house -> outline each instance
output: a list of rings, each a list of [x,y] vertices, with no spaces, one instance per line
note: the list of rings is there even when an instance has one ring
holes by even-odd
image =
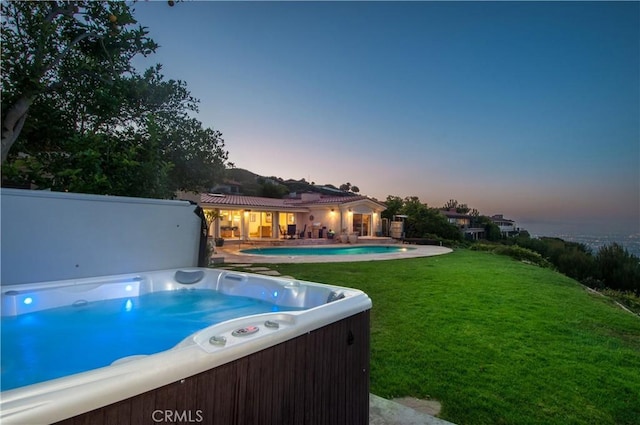
[[[484,227],[478,225],[474,217],[467,214],[457,212],[455,208],[452,208],[448,210],[442,210],[440,211],[447,219],[450,223],[458,227],[465,237],[466,238],[476,240],[485,238],[486,234],[486,231]],[[498,226],[503,236],[508,237],[517,235],[521,229],[516,227],[514,220],[505,219],[502,214],[497,214],[489,217],[492,222]]]
[[[382,227],[381,212],[387,208],[384,204],[364,196],[325,196],[319,193],[302,193],[296,197],[279,199],[262,197],[206,193],[199,196],[198,203],[205,212],[210,211],[216,212],[218,217],[210,226],[209,235],[213,237],[232,238],[243,240],[276,239],[283,237],[327,238],[330,231],[336,234],[347,233],[362,236],[375,236],[380,234]]]
[[[213,193],[218,193],[231,194],[240,195],[241,193],[242,184],[237,182],[233,181],[226,180],[223,184],[220,184],[209,190]]]
[[[447,210],[442,210],[439,212],[447,218],[448,222],[458,227],[465,238],[474,240],[483,239],[485,236],[485,227],[476,227],[472,216],[462,213],[457,212],[456,208],[451,208]]]
[[[509,236],[513,236],[519,233],[520,229],[516,227],[515,221],[504,218],[502,214],[497,214],[490,217],[493,223],[497,225],[500,229],[502,235],[507,237]]]
[[[451,208],[447,210],[442,210],[440,211],[447,219],[449,223],[454,225],[460,228],[468,227],[471,223],[471,216],[467,214],[457,212],[456,208]]]

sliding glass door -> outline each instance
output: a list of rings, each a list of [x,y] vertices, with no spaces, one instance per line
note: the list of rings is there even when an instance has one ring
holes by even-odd
[[[365,214],[353,213],[353,232],[360,236],[371,236],[371,214]]]

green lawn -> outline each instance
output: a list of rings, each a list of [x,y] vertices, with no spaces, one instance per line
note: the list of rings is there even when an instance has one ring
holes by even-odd
[[[300,279],[348,286],[365,291],[373,301],[372,315],[371,392],[387,398],[410,396],[440,400],[443,407],[440,417],[461,424],[640,424],[640,318],[617,308],[609,299],[589,292],[572,280],[552,271],[489,253],[461,250],[444,256],[415,259],[352,263],[267,265],[273,269]]]

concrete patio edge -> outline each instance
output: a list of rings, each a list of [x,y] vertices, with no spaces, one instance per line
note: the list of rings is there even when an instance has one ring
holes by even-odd
[[[369,398],[370,402],[369,413],[369,425],[455,425],[452,423],[424,413],[422,413],[393,401],[385,399],[370,393]]]

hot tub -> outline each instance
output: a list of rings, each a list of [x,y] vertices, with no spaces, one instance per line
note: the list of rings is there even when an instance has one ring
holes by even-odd
[[[20,379],[8,379],[10,388],[1,393],[0,416],[2,423],[174,423],[225,423],[322,424],[368,424],[369,313],[371,302],[367,295],[357,290],[292,279],[213,269],[187,268],[112,276],[18,285],[2,288],[3,328],[13,321],[34,318],[66,308],[85,308],[112,300],[133,311],[158,295],[186,293],[202,298],[224,296],[261,303],[262,312],[228,319],[206,326],[177,341],[164,341],[171,347],[158,352],[124,342],[115,344],[109,364],[42,381],[42,376],[21,386]],[[14,362],[3,351],[2,378],[12,375],[12,364],[24,365],[47,352],[49,344],[68,351],[68,359],[84,355],[85,348],[74,346],[75,334],[60,334],[38,350],[17,350],[18,355],[29,356],[25,363]],[[172,308],[167,308],[162,326],[172,328]],[[78,328],[87,333],[87,323],[78,322]],[[48,369],[65,370],[71,365],[62,365]],[[113,319],[114,326],[125,326],[119,320]]]

